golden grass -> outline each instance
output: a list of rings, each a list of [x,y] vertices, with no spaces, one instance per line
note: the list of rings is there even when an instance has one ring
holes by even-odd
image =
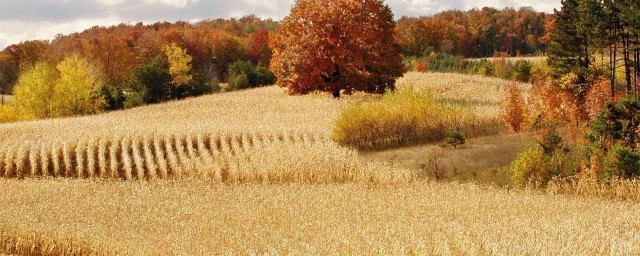
[[[475,114],[475,109],[469,106],[453,105],[440,102],[425,88],[419,89],[402,87],[392,93],[386,94],[379,100],[356,105],[345,109],[337,119],[333,134],[333,139],[343,145],[370,150],[412,145],[429,142],[442,142],[449,132],[456,131],[463,133],[466,137],[473,137],[498,133],[503,126],[493,118],[480,117]]]
[[[467,61],[474,61],[487,60],[491,62],[493,62],[499,60],[505,59],[512,64],[514,64],[518,61],[520,60],[524,60],[529,61],[535,64],[541,63],[545,63],[546,62],[548,58],[546,57],[509,57],[505,58],[499,57],[490,57],[488,58],[475,58],[467,59]]]
[[[329,138],[334,121],[341,109],[363,99],[360,95],[334,100],[327,96],[286,96],[279,88],[269,87],[247,91],[233,92],[94,116],[25,122],[0,125],[0,175],[24,179],[0,179],[0,253],[33,255],[90,254],[105,255],[316,254],[521,255],[640,255],[640,204],[578,196],[550,195],[537,192],[480,187],[473,185],[451,183],[441,184],[415,180],[413,172],[368,162],[354,151],[340,147]],[[462,75],[409,73],[399,81],[399,86],[417,85],[428,88],[445,100],[477,107],[478,113],[489,118],[498,118],[501,103],[510,82],[489,78]],[[529,85],[520,85],[526,91]]]
[[[79,180],[0,180],[0,228],[42,234],[59,233],[74,241],[92,241],[102,246],[102,250],[134,255],[162,254],[166,255],[237,254],[353,254],[484,255],[636,255],[640,253],[640,205],[589,198],[545,195],[534,192],[514,191],[460,184],[443,184],[424,182],[395,186],[365,186],[354,184],[305,185],[301,184],[259,185],[254,184],[228,185],[194,181],[114,182]]]
[[[569,179],[556,179],[551,181],[546,188],[547,193],[552,194],[572,195],[590,197],[596,197],[618,200],[640,202],[640,180],[626,180],[622,179],[618,180],[613,180],[606,182],[598,182],[598,181],[585,178],[573,178]]]
[[[20,230],[9,230],[2,228],[0,230],[0,255],[79,255],[113,255],[116,251],[109,251],[103,246],[98,245],[87,240],[74,240],[65,235],[62,235],[58,230],[53,233],[43,234],[39,232],[37,233]]]
[[[524,96],[527,97],[532,84],[518,83],[497,78],[493,78],[481,76],[449,73],[432,73],[410,72],[397,81],[397,86],[402,87],[427,88],[435,95],[441,99],[453,103],[467,105],[475,108],[477,114],[483,117],[499,119],[502,109],[501,105],[507,95],[506,90],[511,84],[516,84],[518,89],[522,91]]]
[[[294,97],[285,95],[281,89],[274,87],[221,94],[94,116],[15,123],[0,126],[0,176],[9,178],[41,177],[105,178],[131,180],[163,179],[185,177],[195,177],[229,183],[257,182],[400,182],[410,180],[412,174],[408,171],[391,169],[381,164],[367,163],[359,160],[356,152],[339,146],[329,138],[330,128],[337,113],[342,107],[364,96],[355,96],[339,101],[320,95]]]
[[[300,181],[304,182],[387,181],[393,182],[411,180],[412,173],[404,170],[394,170],[379,164],[366,163],[358,159],[356,152],[340,147],[330,139],[333,122],[341,109],[371,96],[356,95],[333,101],[328,95],[288,96],[275,86],[246,91],[232,92],[93,116],[22,122],[0,125],[0,177],[57,177],[135,179],[149,179],[194,176],[226,182],[246,182],[250,181],[281,182]],[[499,104],[504,96],[504,88],[510,83],[503,80],[463,75],[410,73],[398,82],[398,87],[428,88],[447,101],[475,106],[479,114],[498,119]],[[524,91],[528,86],[522,85]]]

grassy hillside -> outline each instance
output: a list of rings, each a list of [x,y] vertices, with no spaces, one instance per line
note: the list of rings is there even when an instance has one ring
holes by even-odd
[[[419,171],[420,163],[412,160],[428,158],[433,152],[430,145],[394,150],[403,163],[398,167],[370,159],[388,159],[391,152],[379,152],[363,157],[357,151],[339,146],[330,137],[333,121],[342,108],[358,102],[377,100],[376,96],[355,95],[336,100],[326,95],[287,96],[278,87],[266,88],[214,95],[94,116],[26,122],[0,125],[0,176],[19,179],[0,179],[0,252],[37,255],[130,254],[327,254],[331,253],[380,254],[640,254],[640,222],[636,217],[640,212],[637,204],[582,197],[556,196],[530,192],[426,181]],[[497,120],[508,81],[467,75],[410,73],[398,82],[399,87],[430,88],[440,100],[472,106],[478,114]],[[504,134],[494,137],[469,140],[475,145],[488,144],[450,158],[448,164],[466,162],[465,167],[495,167],[511,161],[514,146],[493,141],[514,138]],[[522,83],[519,88],[526,92],[530,86]]]

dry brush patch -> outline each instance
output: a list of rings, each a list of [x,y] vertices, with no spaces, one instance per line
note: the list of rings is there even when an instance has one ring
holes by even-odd
[[[487,188],[464,184],[443,184],[423,182],[403,185],[364,186],[356,184],[276,184],[267,186],[255,184],[230,185],[197,181],[114,182],[82,180],[28,180],[0,180],[0,206],[0,228],[43,234],[57,230],[75,241],[92,241],[100,245],[107,245],[104,250],[136,255],[157,254],[324,254],[342,253],[363,254],[535,255],[561,254],[616,255],[632,255],[640,253],[640,208],[639,204],[578,197],[554,196],[533,192]]]

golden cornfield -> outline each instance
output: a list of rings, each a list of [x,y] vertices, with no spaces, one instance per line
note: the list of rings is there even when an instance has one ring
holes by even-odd
[[[288,96],[276,86],[202,97],[92,116],[34,121],[0,125],[0,177],[0,229],[0,254],[37,255],[89,255],[315,254],[524,255],[574,254],[603,255],[640,255],[640,209],[639,204],[564,194],[560,185],[548,193],[425,181],[417,171],[397,168],[389,164],[365,160],[358,151],[340,146],[331,139],[333,122],[342,109],[358,102],[376,100],[376,96],[354,95],[335,100],[326,95]],[[410,73],[398,82],[398,86],[426,87],[443,100],[473,107],[478,114],[488,118],[498,118],[508,81],[467,75]],[[518,87],[526,92],[531,85],[522,84]]]
[[[0,176],[10,178],[61,177],[139,180],[193,177],[230,183],[247,182],[340,182],[355,181],[394,182],[411,180],[411,173],[403,170],[392,170],[382,164],[365,163],[359,160],[356,152],[339,146],[329,138],[331,122],[342,106],[363,96],[353,96],[351,100],[337,101],[319,95],[303,97],[287,96],[279,88],[271,87],[242,92],[222,94],[95,116],[17,123],[0,126]]]
[[[75,245],[75,250],[106,255],[221,255],[274,254],[319,255],[336,254],[383,255],[638,255],[640,251],[640,204],[581,197],[553,196],[525,191],[511,191],[466,184],[421,182],[409,184],[370,186],[358,184],[242,184],[232,185],[188,180],[140,182],[119,182],[76,180],[1,180],[0,209],[0,227],[8,231],[0,239],[0,248],[15,248],[10,239],[14,234],[35,233],[55,240],[26,236],[22,241],[29,239],[40,241],[41,248]],[[20,229],[23,233],[11,232]]]

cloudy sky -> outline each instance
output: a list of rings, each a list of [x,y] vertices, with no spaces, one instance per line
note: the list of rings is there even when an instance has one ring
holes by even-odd
[[[247,14],[256,14],[261,17],[268,17],[280,19],[287,15],[294,0],[0,0],[0,50],[10,44],[30,39],[50,39],[58,33],[66,34],[83,30],[96,25],[114,25],[122,22],[133,23],[141,22],[150,23],[157,21],[195,21],[211,18],[241,17]],[[559,8],[561,0],[387,0],[397,18],[405,15],[410,16],[430,15],[441,11],[453,9],[466,10],[474,7],[491,6],[498,8],[511,7],[531,6],[540,11],[550,12],[555,8]]]

